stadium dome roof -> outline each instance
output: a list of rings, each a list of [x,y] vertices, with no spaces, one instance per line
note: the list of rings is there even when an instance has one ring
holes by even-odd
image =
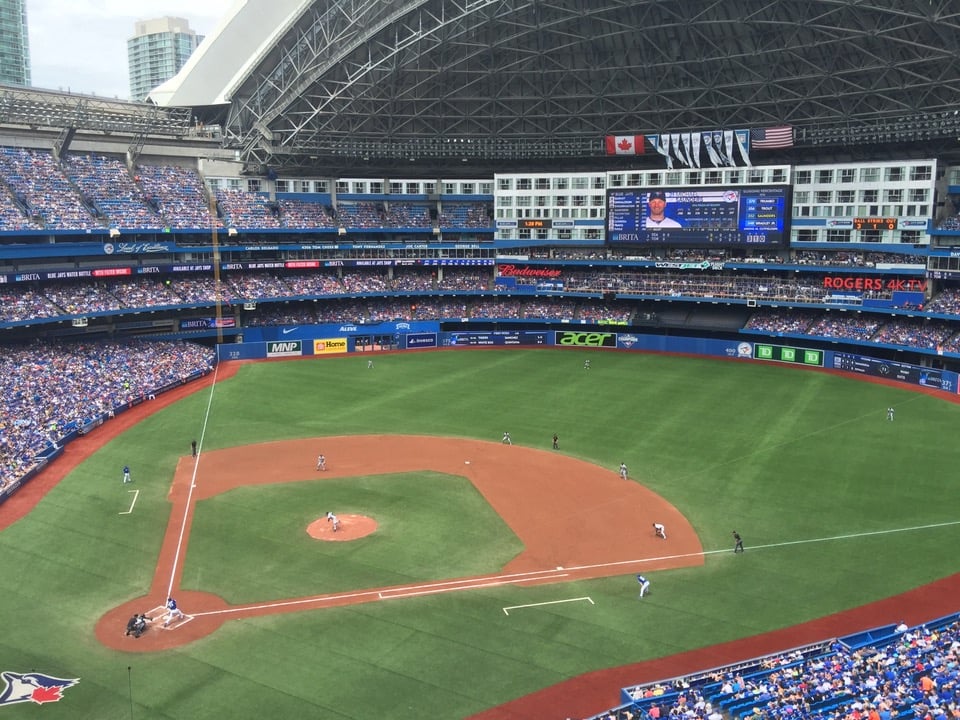
[[[605,135],[685,132],[788,125],[797,129],[798,144],[833,143],[910,142],[910,127],[956,144],[960,87],[960,8],[955,0],[725,0],[272,0],[240,2],[177,78],[153,92],[150,99],[162,105],[223,106],[221,120],[227,141],[253,163],[291,166],[310,158],[470,158],[500,160],[601,155]]]

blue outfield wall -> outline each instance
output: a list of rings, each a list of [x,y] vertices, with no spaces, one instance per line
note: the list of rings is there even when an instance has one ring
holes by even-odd
[[[242,333],[245,343],[275,340],[306,340],[311,341],[315,338],[384,335],[394,336],[414,332],[439,332],[439,323],[435,321],[389,321],[376,323],[332,323],[315,325],[248,327],[243,328]]]
[[[218,359],[223,360],[259,359],[345,354],[387,346],[369,345],[369,338],[390,339],[390,349],[403,350],[446,348],[537,346],[568,347],[667,353],[740,360],[748,362],[773,363],[837,371],[901,382],[953,394],[960,392],[957,372],[877,358],[852,351],[826,350],[806,347],[799,341],[788,344],[739,338],[729,340],[619,332],[611,325],[593,329],[554,329],[491,331],[463,330],[441,332],[439,321],[391,322],[371,324],[334,324],[243,329],[244,342],[218,345]]]

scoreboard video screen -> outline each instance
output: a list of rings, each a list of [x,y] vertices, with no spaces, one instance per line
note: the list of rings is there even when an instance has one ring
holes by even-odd
[[[549,345],[548,333],[543,331],[497,331],[487,332],[465,331],[463,332],[450,332],[444,342],[444,346],[498,346],[521,345]]]
[[[653,189],[619,188],[607,190],[606,242],[613,245],[666,245],[706,247],[713,246],[783,246],[789,236],[790,187],[778,186],[712,188],[698,187]]]
[[[953,392],[953,384],[950,378],[941,371],[937,369],[895,361],[886,360],[849,353],[835,352],[833,364],[835,369],[855,373],[878,377]]]

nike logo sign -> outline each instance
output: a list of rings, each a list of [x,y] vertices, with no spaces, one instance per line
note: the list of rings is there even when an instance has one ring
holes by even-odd
[[[298,329],[298,327],[293,327],[295,328],[286,328],[282,329],[282,334],[286,335]]]

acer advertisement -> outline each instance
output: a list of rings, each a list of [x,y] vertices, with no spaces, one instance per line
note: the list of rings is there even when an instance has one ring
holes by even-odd
[[[617,347],[617,333],[611,332],[590,332],[568,331],[555,331],[555,345],[559,346],[574,347]]]

